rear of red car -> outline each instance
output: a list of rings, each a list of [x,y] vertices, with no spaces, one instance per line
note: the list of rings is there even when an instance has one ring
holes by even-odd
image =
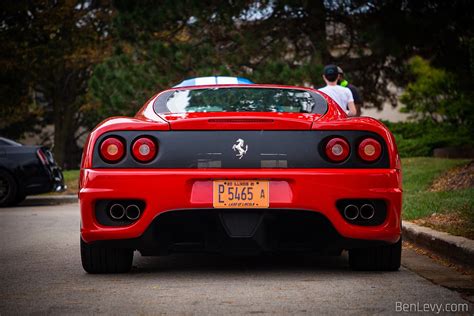
[[[331,99],[310,89],[264,85],[246,85],[171,89],[152,98],[134,118],[113,118],[104,122],[93,131],[84,150],[80,188],[81,216],[81,253],[85,270],[92,273],[129,271],[135,249],[143,255],[162,255],[178,252],[212,252],[240,254],[295,252],[339,253],[345,249],[350,250],[350,264],[354,269],[397,270],[400,264],[400,230],[401,184],[400,164],[392,135],[381,123],[369,118],[349,118]]]

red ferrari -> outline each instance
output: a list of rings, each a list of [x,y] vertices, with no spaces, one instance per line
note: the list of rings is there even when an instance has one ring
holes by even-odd
[[[317,90],[293,86],[249,84],[215,84],[195,86],[178,86],[153,96],[134,117],[114,117],[103,122],[92,131],[84,148],[80,180],[81,236],[82,267],[89,273],[116,273],[130,271],[135,249],[145,256],[163,255],[181,252],[206,252],[230,254],[245,254],[307,252],[337,254],[348,249],[350,267],[356,270],[399,270],[401,255],[401,173],[400,162],[393,136],[383,124],[371,118],[349,118],[333,100]]]

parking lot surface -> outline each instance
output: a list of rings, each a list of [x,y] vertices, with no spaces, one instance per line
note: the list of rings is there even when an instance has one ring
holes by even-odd
[[[233,257],[213,255],[176,255],[165,257],[142,257],[136,251],[132,273],[117,275],[87,275],[81,267],[79,248],[79,207],[77,203],[51,206],[24,206],[0,209],[0,315],[33,313],[38,314],[82,314],[86,313],[137,314],[261,314],[269,313],[286,314],[396,314],[400,304],[439,304],[445,308],[445,304],[471,304],[455,292],[432,283],[406,268],[402,268],[399,272],[354,272],[349,269],[346,255],[339,257],[295,256]],[[474,311],[472,305],[468,305],[470,315]]]

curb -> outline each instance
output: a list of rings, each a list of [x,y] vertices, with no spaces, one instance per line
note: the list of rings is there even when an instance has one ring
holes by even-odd
[[[22,206],[28,206],[49,205],[56,205],[72,203],[77,203],[78,199],[77,195],[38,195],[36,196],[28,196],[25,201],[24,201],[19,205]]]
[[[440,232],[427,227],[420,226],[410,222],[403,221],[402,228],[402,232],[404,239],[414,243],[424,248],[428,249],[441,255],[455,260],[468,266],[474,266],[474,241],[463,237],[454,236],[444,232]]]

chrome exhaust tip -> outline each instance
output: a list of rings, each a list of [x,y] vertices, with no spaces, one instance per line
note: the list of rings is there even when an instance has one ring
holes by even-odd
[[[123,205],[119,204],[114,204],[110,207],[109,212],[109,214],[113,219],[118,220],[122,219],[125,215],[125,209]]]
[[[375,213],[375,209],[374,209],[373,205],[369,204],[365,204],[361,206],[360,211],[360,215],[363,219],[367,220],[372,219]]]
[[[130,220],[135,220],[139,218],[141,213],[140,207],[134,204],[128,205],[125,211],[126,217]]]
[[[344,208],[344,214],[345,218],[351,220],[355,220],[359,215],[359,209],[356,205],[350,204]]]

